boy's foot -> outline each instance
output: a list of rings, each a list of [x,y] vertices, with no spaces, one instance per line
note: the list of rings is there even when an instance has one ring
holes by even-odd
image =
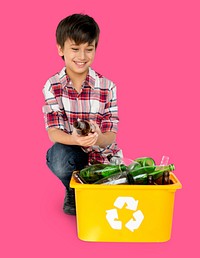
[[[69,187],[67,187],[66,190],[66,195],[64,199],[63,211],[67,214],[72,215],[76,215],[75,199],[75,196],[74,189],[73,189]]]

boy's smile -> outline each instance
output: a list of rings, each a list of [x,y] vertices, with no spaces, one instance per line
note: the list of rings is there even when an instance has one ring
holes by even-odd
[[[74,76],[87,75],[88,71],[88,69],[91,65],[94,59],[96,50],[95,47],[95,42],[94,40],[91,44],[85,43],[84,43],[77,45],[73,40],[67,39],[64,44],[64,48],[61,48],[61,46],[57,45],[58,49],[58,52],[60,56],[64,56],[65,63],[67,72],[68,75],[74,77]]]

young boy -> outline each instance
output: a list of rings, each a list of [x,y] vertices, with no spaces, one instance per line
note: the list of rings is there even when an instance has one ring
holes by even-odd
[[[99,37],[100,30],[97,24],[93,18],[87,15],[79,14],[72,14],[59,22],[56,32],[56,36],[58,53],[65,62],[65,67],[47,81],[43,89],[45,100],[45,104],[43,110],[46,128],[50,139],[54,144],[47,152],[47,164],[50,169],[62,182],[66,189],[66,194],[63,209],[65,213],[76,215],[74,190],[69,185],[73,170],[80,170],[90,163],[94,160],[104,163],[108,163],[108,155],[117,156],[122,156],[122,152],[118,147],[115,141],[116,137],[118,120],[118,111],[116,99],[116,87],[114,83],[93,70],[91,66],[94,59]],[[91,133],[87,136],[79,136],[72,124],[78,119],[87,120],[94,124],[95,132]]]

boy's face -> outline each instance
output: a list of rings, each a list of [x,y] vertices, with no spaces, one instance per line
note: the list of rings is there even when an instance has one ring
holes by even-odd
[[[67,39],[64,45],[64,48],[62,48],[58,45],[57,44],[58,50],[58,52],[60,56],[64,56],[65,64],[66,64],[67,72],[69,76],[73,74],[86,74],[88,71],[89,65],[90,67],[94,59],[96,50],[95,47],[95,41],[90,44],[86,43],[81,44],[77,45],[73,40]]]

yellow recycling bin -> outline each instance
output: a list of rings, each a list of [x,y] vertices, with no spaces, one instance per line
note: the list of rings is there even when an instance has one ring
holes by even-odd
[[[105,185],[83,184],[78,183],[72,178],[70,184],[71,188],[75,188],[77,229],[79,239],[86,241],[101,242],[164,242],[169,240],[171,236],[175,192],[182,187],[181,183],[173,173],[170,173],[170,178],[173,184],[165,185]]]

